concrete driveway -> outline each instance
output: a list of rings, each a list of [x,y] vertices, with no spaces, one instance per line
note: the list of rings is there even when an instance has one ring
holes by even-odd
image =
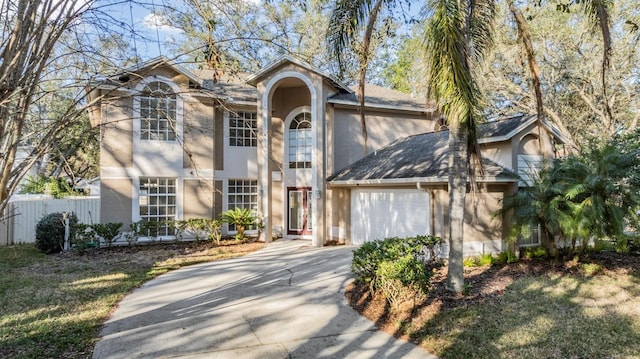
[[[353,278],[349,268],[353,247],[346,246],[318,248],[311,248],[309,241],[280,240],[257,252],[238,258],[192,266],[163,275],[145,284],[126,297],[101,331],[101,337],[94,350],[94,358],[350,358],[436,358],[422,349],[377,330],[373,323],[357,314],[348,304],[344,296],[344,289]]]

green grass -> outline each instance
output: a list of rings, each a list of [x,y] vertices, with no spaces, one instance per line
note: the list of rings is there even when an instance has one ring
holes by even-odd
[[[47,256],[40,253],[31,245],[19,245],[0,248],[0,358],[82,358],[91,357],[100,327],[121,298],[143,282],[168,271],[188,265],[241,255],[260,248],[262,244],[252,243],[205,249],[191,252],[169,247],[149,247],[136,252],[122,251],[102,251],[84,256],[74,255],[57,255]]]
[[[523,278],[508,286],[503,296],[466,307],[440,312],[420,323],[412,323],[410,332],[405,332],[431,352],[443,358],[640,358],[640,278],[629,274],[620,274],[615,276],[596,275],[590,276],[543,276]]]

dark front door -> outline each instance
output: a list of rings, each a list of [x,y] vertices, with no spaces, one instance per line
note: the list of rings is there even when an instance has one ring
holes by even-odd
[[[288,195],[288,234],[298,235],[311,234],[312,229],[311,224],[311,200],[312,192],[310,187],[290,187],[287,189]]]

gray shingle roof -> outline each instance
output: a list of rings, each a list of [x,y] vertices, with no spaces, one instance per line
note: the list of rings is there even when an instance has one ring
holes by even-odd
[[[194,71],[194,74],[200,78],[204,93],[211,94],[217,98],[228,100],[230,102],[257,103],[257,88],[247,85],[244,80],[247,75],[242,73],[234,74],[223,74],[221,79],[214,83],[213,79],[214,71],[209,69],[202,69]]]
[[[522,126],[526,126],[536,117],[532,115],[520,115],[504,119],[483,123],[478,126],[478,138],[488,138],[503,137],[511,135],[516,130]]]
[[[446,182],[448,175],[448,141],[449,131],[441,131],[415,135],[399,139],[387,146],[341,170],[328,179],[335,184],[342,183],[369,182],[373,183],[392,182],[407,179],[419,179],[423,181]],[[478,131],[485,137],[507,135],[526,122],[523,118],[528,116],[520,116],[508,120],[492,122],[480,125]],[[483,159],[483,178],[501,179],[507,181],[516,181],[513,172],[488,159]]]
[[[419,98],[397,91],[370,84],[365,84],[365,105],[381,106],[401,108],[430,109],[434,107],[433,103],[428,103],[425,98]],[[328,101],[331,103],[347,103],[353,105],[358,105],[359,103],[355,93],[339,93],[330,97]],[[352,90],[356,91],[356,86],[352,86]]]

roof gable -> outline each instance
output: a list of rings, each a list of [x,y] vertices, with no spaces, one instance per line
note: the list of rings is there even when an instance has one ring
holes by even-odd
[[[518,134],[537,121],[536,115],[519,115],[512,117],[494,121],[486,122],[478,126],[478,143],[482,144],[506,141],[510,140]],[[544,119],[542,126],[553,136],[562,143],[569,143],[567,137],[562,134],[560,130],[550,122]]]
[[[288,55],[283,55],[254,74],[246,78],[246,83],[252,86],[255,86],[264,79],[272,72],[288,64],[292,64],[303,68],[317,74],[322,77],[324,81],[328,83],[333,87],[340,91],[348,93],[354,92],[350,88],[342,84],[334,77],[305,62],[294,58]]]
[[[139,75],[146,72],[162,67],[167,67],[186,77],[190,81],[199,86],[203,85],[201,79],[183,67],[163,56],[160,56],[125,69],[114,77],[115,77],[122,81],[124,77],[130,76],[131,74],[135,74]],[[129,80],[126,78],[125,82]]]

